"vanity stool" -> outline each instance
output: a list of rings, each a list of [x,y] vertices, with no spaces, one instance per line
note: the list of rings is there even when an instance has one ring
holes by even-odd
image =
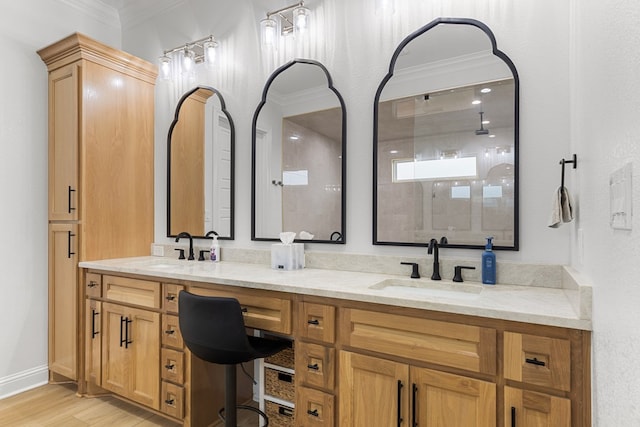
[[[268,426],[268,419],[265,413],[254,407],[242,405],[237,405],[236,398],[237,383],[236,372],[236,365],[256,359],[270,356],[288,347],[289,341],[263,338],[247,335],[243,318],[242,309],[238,301],[234,298],[202,296],[193,294],[182,290],[179,295],[179,327],[185,344],[193,355],[207,362],[225,365],[225,407],[219,410],[219,416],[225,423],[225,427],[237,427],[237,408],[251,410],[261,415],[265,421],[264,427]]]

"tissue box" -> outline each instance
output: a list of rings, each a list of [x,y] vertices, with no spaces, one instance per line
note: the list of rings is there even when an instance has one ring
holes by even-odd
[[[300,243],[294,243],[287,245],[280,243],[271,245],[271,266],[273,269],[286,270],[292,270],[301,269],[305,267],[304,252],[304,244]]]

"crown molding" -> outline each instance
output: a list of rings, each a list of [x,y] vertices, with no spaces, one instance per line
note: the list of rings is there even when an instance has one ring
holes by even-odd
[[[59,2],[67,5],[111,27],[119,29],[121,28],[120,16],[117,9],[101,2],[102,1],[95,1],[89,2],[85,0],[58,0]]]

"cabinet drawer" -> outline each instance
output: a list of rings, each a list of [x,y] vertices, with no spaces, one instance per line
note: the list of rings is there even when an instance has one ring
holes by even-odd
[[[335,343],[335,306],[303,302],[300,309],[300,315],[298,318],[298,327],[301,337],[320,341],[328,343]]]
[[[295,375],[269,368],[265,368],[265,394],[285,400],[293,403],[295,399]]]
[[[504,378],[527,383],[549,387],[565,391],[570,391],[571,383],[571,356],[569,340],[522,334],[509,332],[504,332]]]
[[[87,273],[85,277],[85,292],[87,297],[93,298],[97,298],[101,297],[102,293],[102,278],[100,274],[92,273]]]
[[[455,323],[356,309],[343,309],[341,313],[341,331],[347,345],[368,350],[471,371],[490,374],[496,374],[496,333],[495,329]]]
[[[292,427],[300,424],[294,424],[294,417],[295,413],[294,409],[287,406],[281,405],[274,402],[269,401],[265,401],[265,412],[269,420],[269,426],[274,427]]]
[[[184,380],[184,354],[183,352],[165,348],[162,348],[161,353],[161,376],[163,380],[167,380],[179,384],[183,384]]]
[[[296,366],[295,370],[300,383],[310,386],[333,390],[335,381],[335,349],[316,344],[302,342],[298,342],[296,352]]]
[[[184,415],[184,391],[183,387],[179,386],[163,381],[161,391],[161,412],[178,419],[182,419]]]
[[[236,288],[228,290],[219,290],[199,288],[190,288],[190,292],[200,295],[224,297],[234,298],[238,300],[244,312],[244,321],[246,327],[286,334],[291,334],[291,301],[287,298],[274,297],[272,292],[264,291],[252,291]]]
[[[560,427],[571,426],[571,401],[570,399],[529,391],[519,389],[506,386],[504,389],[504,413],[505,425],[512,426],[555,426]]]
[[[163,299],[162,297],[163,304],[163,308],[168,312],[178,313],[178,300],[180,291],[184,290],[184,286],[180,285],[172,284],[166,284],[166,282],[163,286]]]
[[[164,314],[162,317],[162,345],[172,347],[178,349],[184,349],[184,344],[180,329],[179,328],[179,319],[177,315],[172,315]]]
[[[296,425],[301,426],[313,426],[334,427],[334,396],[317,390],[301,387],[300,391],[297,395],[296,408]]]
[[[103,279],[104,297],[110,300],[143,306],[153,308],[160,308],[160,284],[157,282],[114,276],[104,275]]]

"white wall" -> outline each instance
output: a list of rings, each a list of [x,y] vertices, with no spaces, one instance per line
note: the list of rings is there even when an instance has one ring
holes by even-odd
[[[520,260],[535,263],[568,264],[570,259],[570,228],[548,229],[547,222],[553,192],[559,184],[560,175],[559,160],[569,155],[569,4],[552,0],[535,1],[483,0],[430,1],[400,0],[391,24],[375,14],[368,0],[321,0],[309,4],[314,10],[314,22],[320,33],[302,52],[324,64],[332,75],[335,87],[341,92],[346,101],[348,142],[347,189],[347,244],[343,246],[309,245],[309,249],[366,253],[426,256],[425,248],[382,247],[372,246],[372,103],[377,86],[386,72],[393,50],[404,37],[437,17],[445,16],[474,18],[484,22],[494,31],[499,46],[515,63],[521,77],[521,250],[517,252],[499,252],[499,259]],[[254,0],[250,2],[236,2],[217,12],[211,3],[192,1],[123,30],[123,49],[154,62],[163,50],[208,35],[211,28],[227,61],[215,76],[204,82],[213,85],[223,93],[236,126],[236,241],[222,244],[243,247],[268,247],[264,242],[250,242],[250,191],[251,121],[266,79],[276,66],[292,58],[281,55],[269,69],[261,59],[257,23],[267,11],[285,5],[285,0]],[[157,108],[156,195],[156,240],[170,242],[164,236],[165,170],[165,139],[173,107],[164,102],[163,89],[159,88]],[[444,250],[443,256],[480,257],[479,251]],[[217,26],[216,16],[224,16],[224,25]],[[232,20],[237,26],[227,25]]]
[[[640,425],[640,384],[640,367],[636,361],[640,350],[640,247],[638,236],[640,224],[640,187],[637,183],[640,167],[640,30],[637,25],[640,20],[640,3],[632,1],[587,2],[576,0],[575,33],[576,46],[575,67],[572,71],[575,83],[572,93],[572,110],[574,121],[572,142],[579,155],[579,215],[576,227],[582,230],[584,242],[582,251],[578,235],[573,239],[572,263],[589,277],[594,287],[593,324],[593,356],[594,419],[602,426]],[[633,163],[633,231],[612,230],[609,225],[609,174],[627,163]]]
[[[0,183],[0,222],[3,226],[3,242],[0,246],[0,292],[3,302],[0,311],[0,340],[2,347],[0,354],[0,398],[47,379],[47,70],[36,51],[74,32],[79,31],[111,45],[118,46],[120,42],[119,22],[108,17],[89,18],[86,13],[60,1],[50,0],[23,0],[19,2],[4,1],[0,6],[0,49],[3,59],[0,69]]]

